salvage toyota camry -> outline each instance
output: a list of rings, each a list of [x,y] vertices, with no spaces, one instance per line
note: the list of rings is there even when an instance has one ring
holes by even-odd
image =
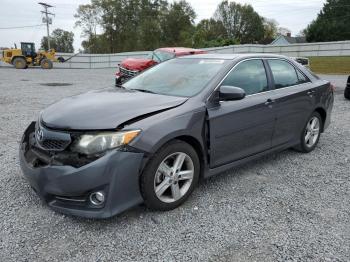
[[[53,209],[63,213],[85,217],[102,218],[110,217],[141,203],[154,210],[170,210],[176,208],[188,198],[201,178],[206,178],[269,153],[293,147],[302,152],[310,152],[317,146],[321,133],[329,126],[333,102],[333,87],[329,82],[319,79],[305,68],[287,57],[274,55],[244,54],[236,55],[206,54],[178,58],[165,62],[150,69],[128,81],[121,88],[103,89],[63,99],[42,111],[37,121],[30,124],[23,136],[20,149],[20,160],[22,171],[36,193]]]

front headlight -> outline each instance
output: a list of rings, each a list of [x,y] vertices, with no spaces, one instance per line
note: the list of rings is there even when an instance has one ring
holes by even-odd
[[[129,144],[135,137],[137,137],[141,130],[131,130],[133,131],[113,132],[106,132],[95,134],[90,134],[82,135],[78,140],[72,147],[72,151],[88,155],[96,154],[101,153],[107,150],[115,148],[120,146]]]

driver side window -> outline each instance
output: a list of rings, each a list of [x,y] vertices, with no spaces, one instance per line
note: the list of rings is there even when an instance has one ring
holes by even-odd
[[[245,61],[237,65],[235,69],[225,78],[221,85],[233,86],[241,88],[245,91],[246,95],[250,95],[266,91],[268,91],[268,83],[265,68],[262,60],[256,59],[252,60]]]

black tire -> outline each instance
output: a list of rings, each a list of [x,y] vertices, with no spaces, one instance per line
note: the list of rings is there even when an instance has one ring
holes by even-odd
[[[324,124],[322,118],[319,113],[315,111],[316,112],[313,112],[306,123],[300,136],[300,144],[296,147],[295,148],[297,151],[305,153],[308,153],[314,150],[318,143],[321,135],[321,131],[323,130],[323,126]],[[317,118],[319,122],[319,131],[318,136],[316,140],[313,144],[312,146],[308,145],[306,139],[307,130],[309,122],[314,118]]]
[[[186,143],[182,141],[178,140],[174,140],[161,147],[157,152],[149,161],[144,170],[140,178],[140,187],[141,191],[145,204],[149,209],[154,210],[166,211],[171,210],[179,206],[186,201],[198,183],[199,178],[200,174],[200,162],[197,154],[193,147]],[[176,201],[170,203],[164,202],[158,197],[155,191],[156,186],[155,183],[156,179],[157,172],[159,167],[162,162],[170,156],[177,153],[185,153],[192,161],[194,169],[192,182],[184,195]],[[172,186],[168,186],[169,189],[166,190],[172,190]],[[180,187],[180,182],[178,182]]]
[[[51,69],[53,68],[53,64],[52,61],[46,58],[45,58],[40,61],[40,65],[42,69]]]
[[[347,87],[346,89],[345,87],[344,96],[346,99],[350,100],[350,87]]]
[[[25,59],[26,58],[21,57],[18,57],[14,58],[14,59],[12,63],[15,67],[17,69],[26,69],[27,67],[27,63]]]

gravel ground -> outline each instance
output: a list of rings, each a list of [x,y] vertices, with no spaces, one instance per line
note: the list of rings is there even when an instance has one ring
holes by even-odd
[[[301,154],[290,150],[267,157],[203,182],[184,205],[171,212],[150,212],[143,205],[108,220],[90,220],[71,217],[56,213],[42,204],[21,175],[18,160],[18,143],[25,128],[47,105],[63,97],[110,85],[113,81],[113,69],[103,70],[54,70],[46,71],[38,69],[18,70],[2,68],[0,72],[0,215],[0,261],[211,261],[350,261],[350,184],[349,179],[350,157],[350,101],[346,101],[339,91],[336,97],[332,125],[323,135],[316,150],[309,154]],[[328,79],[338,81],[337,85],[344,87],[346,77],[321,76]],[[44,86],[43,83],[72,83],[72,85],[60,87]]]

